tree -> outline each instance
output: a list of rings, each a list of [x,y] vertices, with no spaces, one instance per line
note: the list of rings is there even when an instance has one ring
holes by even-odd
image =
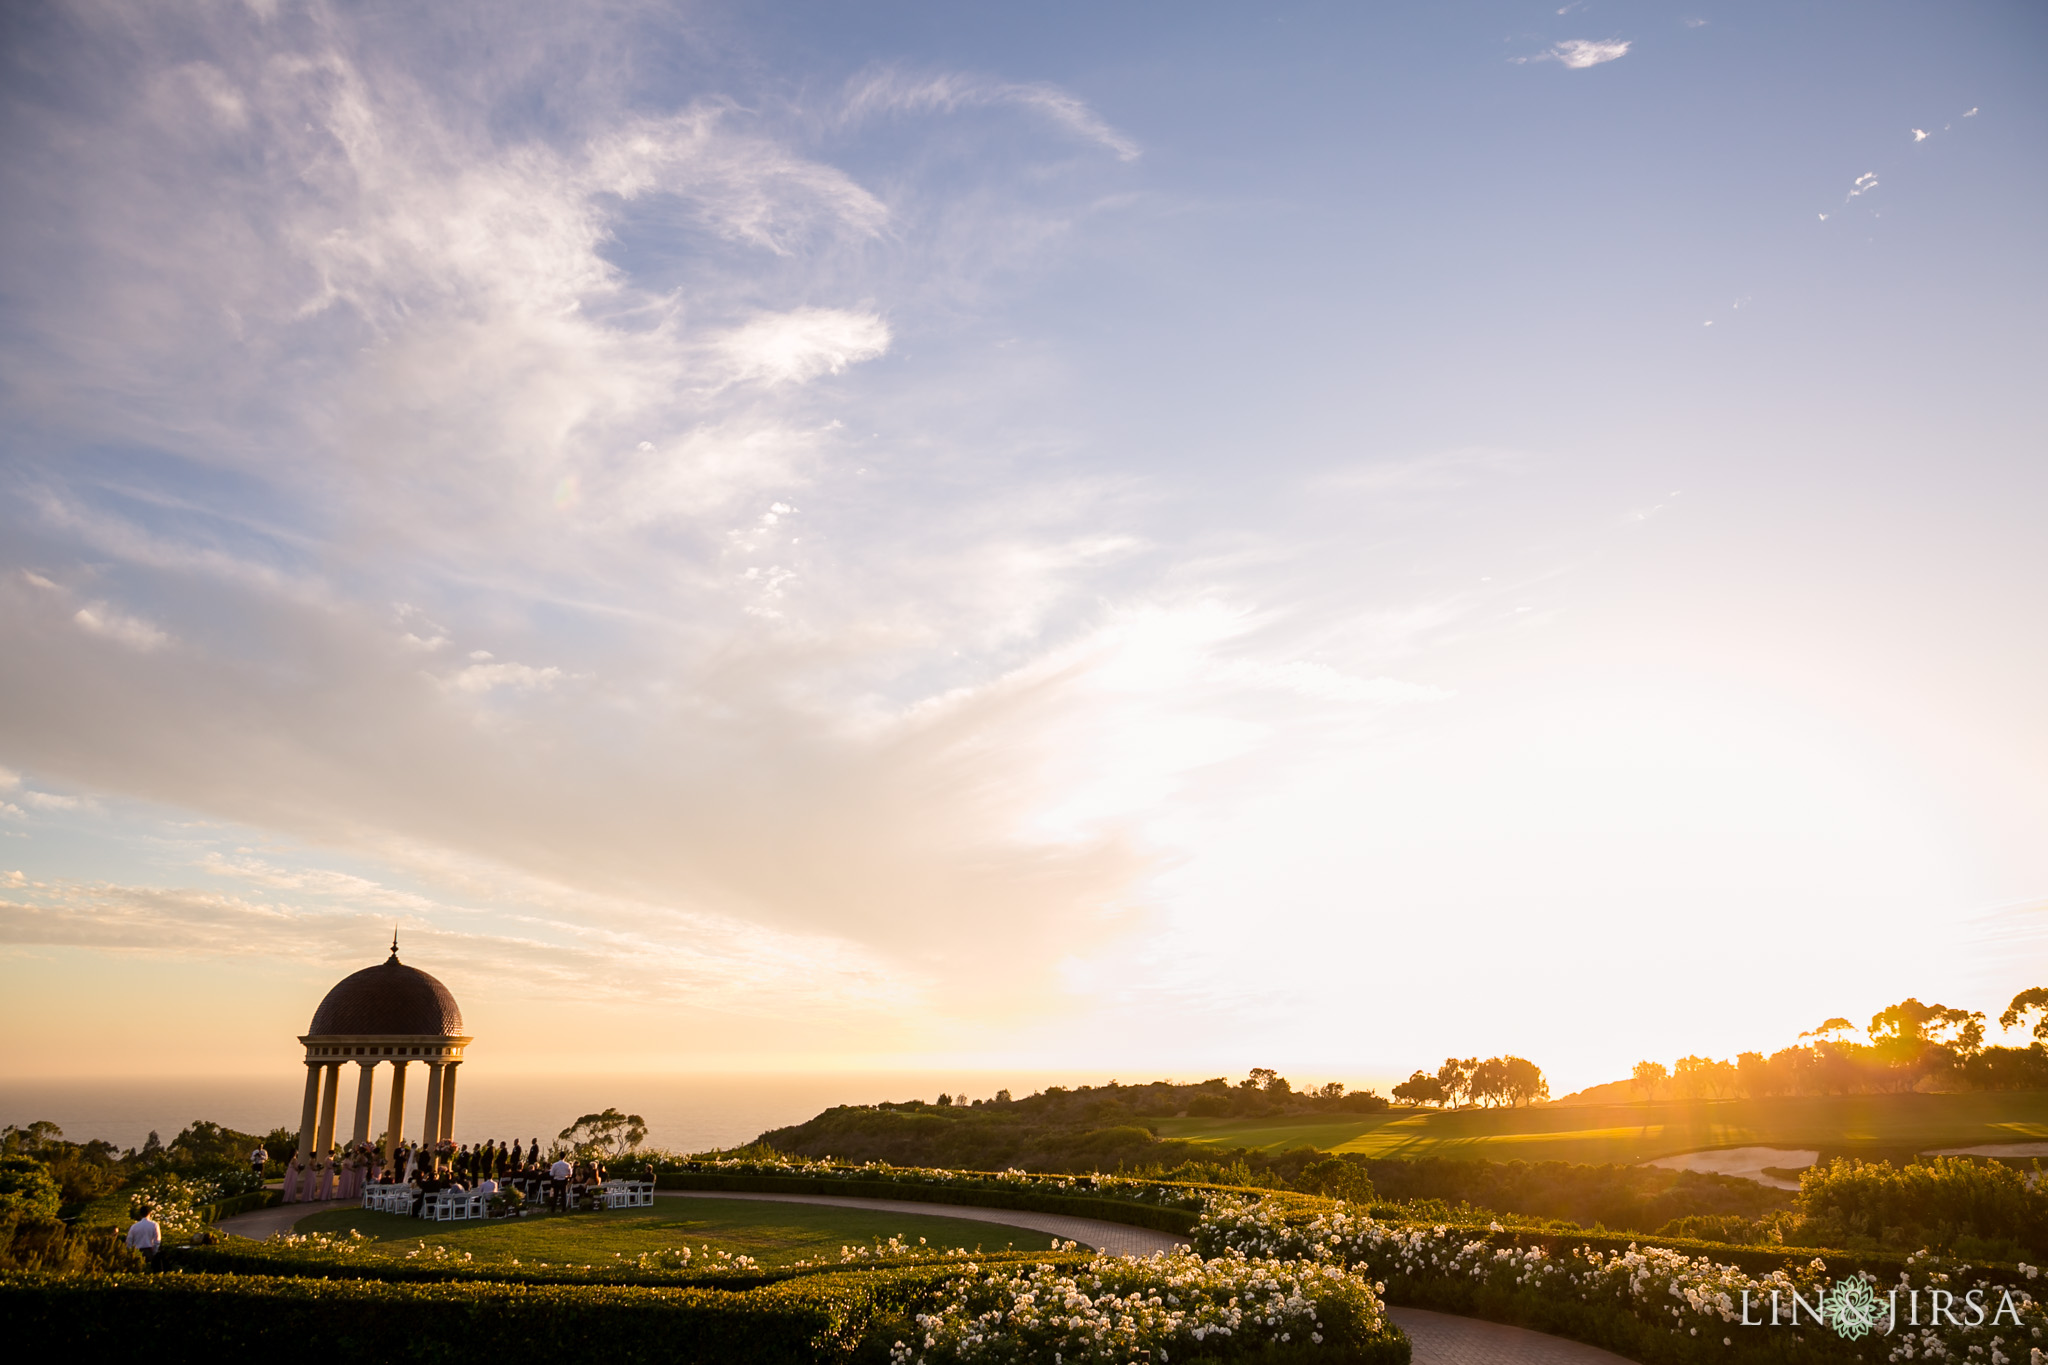
[[[1395,1085],[1391,1092],[1394,1098],[1408,1104],[1444,1104],[1448,1098],[1446,1089],[1442,1081],[1422,1070],[1416,1070],[1407,1081]]]
[[[1531,1062],[1518,1056],[1504,1057],[1504,1091],[1511,1105],[1531,1103],[1537,1100],[1549,1100],[1549,1088],[1541,1070]]]
[[[1259,1067],[1251,1069],[1245,1081],[1241,1082],[1239,1088],[1246,1090],[1271,1090],[1279,1079],[1277,1072],[1270,1068]]]
[[[2048,1040],[2048,987],[2038,987],[2025,990],[2016,995],[1999,1017],[2000,1027],[2009,1029],[2023,1025],[2027,1013],[2039,1011],[2040,1016],[2033,1025],[2032,1035],[2035,1039]]]
[[[25,1126],[9,1125],[0,1130],[0,1154],[39,1157],[46,1154],[47,1150],[62,1147],[62,1129],[55,1122],[45,1120],[32,1122]]]
[[[1898,1075],[1908,1075],[1944,1065],[1953,1066],[1982,1049],[1985,1017],[1982,1012],[1971,1012],[1938,1004],[1926,1005],[1910,997],[1873,1015],[1868,1030],[1877,1057]]]
[[[1472,1070],[1469,1084],[1473,1098],[1492,1104],[1499,1104],[1507,1098],[1508,1092],[1507,1066],[1503,1057],[1493,1057],[1477,1064]]]
[[[1680,1094],[1690,1098],[1721,1097],[1734,1086],[1737,1078],[1737,1069],[1728,1062],[1695,1055],[1680,1059],[1674,1066],[1672,1075],[1674,1086]]]
[[[1633,1070],[1631,1081],[1632,1087],[1642,1092],[1645,1102],[1654,1099],[1657,1091],[1667,1080],[1667,1070],[1662,1063],[1646,1060],[1637,1062]]]
[[[570,1144],[574,1155],[581,1160],[623,1157],[646,1138],[646,1122],[641,1116],[623,1114],[613,1106],[600,1113],[584,1115],[560,1132],[557,1140]]]
[[[1343,1098],[1346,1092],[1346,1085],[1341,1082],[1330,1082],[1311,1092],[1317,1097],[1328,1100],[1337,1100]]]
[[[1458,1059],[1448,1057],[1437,1072],[1437,1079],[1443,1087],[1447,1099],[1454,1107],[1458,1107],[1463,1099],[1472,1098],[1471,1079],[1478,1062],[1477,1058]]]
[[[1826,1040],[1836,1033],[1849,1033],[1854,1031],[1854,1026],[1846,1018],[1834,1017],[1825,1021],[1815,1029],[1799,1034],[1800,1039],[1811,1038]]]
[[[1749,1098],[1759,1098],[1775,1093],[1777,1088],[1770,1065],[1760,1052],[1752,1051],[1738,1054],[1736,1069],[1736,1082],[1741,1092]]]
[[[60,1187],[42,1162],[26,1157],[0,1158],[0,1217],[55,1218],[60,1206]]]

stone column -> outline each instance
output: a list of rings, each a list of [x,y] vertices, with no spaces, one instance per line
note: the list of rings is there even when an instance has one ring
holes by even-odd
[[[308,1061],[298,1146],[294,1162],[304,1162],[309,1175],[313,1146],[317,1132],[317,1119],[319,1063]],[[289,1163],[287,1169],[287,1193],[296,1200],[305,1198],[305,1188],[292,1189]]]
[[[407,1061],[402,1059],[393,1059],[394,1071],[388,1113],[388,1125],[385,1139],[384,1156],[387,1167],[394,1162],[397,1146],[402,1141]]]
[[[440,1130],[444,1063],[431,1060],[426,1062],[429,1073],[425,1104],[422,1141],[423,1146],[430,1151],[444,1136]]]
[[[458,1071],[460,1063],[451,1061],[445,1065],[441,1099],[442,1107],[440,1128],[443,1136],[452,1139],[454,1129],[453,1120],[455,1109],[456,1085]]]
[[[321,1115],[315,1142],[316,1165],[325,1166],[325,1178],[314,1176],[314,1189],[327,1198],[333,1197],[333,1181],[334,1169],[330,1155],[337,1121],[338,1089],[341,1063],[337,1061],[323,1064],[325,1074],[322,1089]],[[309,1173],[316,1168],[309,1166]]]
[[[332,1147],[337,1123],[338,1087],[341,1063],[337,1061],[325,1064],[326,1074],[324,1080],[321,1110],[322,1111],[316,1143],[319,1152],[324,1157]]]
[[[375,1060],[358,1060],[359,1074],[353,1140],[358,1151],[366,1151],[369,1143],[372,1112]]]

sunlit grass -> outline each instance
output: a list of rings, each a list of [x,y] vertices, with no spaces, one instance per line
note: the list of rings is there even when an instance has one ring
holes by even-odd
[[[1005,1225],[867,1209],[748,1200],[660,1197],[654,1207],[561,1215],[533,1214],[517,1219],[426,1222],[403,1216],[347,1209],[320,1212],[298,1222],[296,1231],[359,1232],[376,1244],[372,1251],[401,1256],[421,1242],[446,1246],[452,1254],[470,1253],[476,1261],[595,1265],[673,1246],[751,1256],[764,1265],[781,1265],[800,1260],[837,1260],[842,1246],[871,1244],[898,1235],[913,1244],[923,1237],[931,1248],[1045,1250],[1053,1244],[1050,1235]]]
[[[1280,1150],[1304,1145],[1381,1157],[1460,1157],[1502,1160],[1629,1163],[1701,1149],[1753,1145],[1895,1154],[1938,1148],[2026,1140],[2048,1135],[2048,1094],[2037,1092],[1974,1092],[1961,1094],[1897,1094],[1712,1101],[1385,1113],[1333,1119],[1166,1119],[1157,1121],[1160,1135],[1225,1146]]]

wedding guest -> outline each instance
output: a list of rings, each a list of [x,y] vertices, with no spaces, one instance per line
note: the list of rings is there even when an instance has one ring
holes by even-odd
[[[153,1210],[146,1206],[141,1210],[141,1215],[129,1229],[126,1236],[126,1244],[141,1255],[147,1269],[155,1269],[161,1248],[161,1229],[152,1216]]]
[[[250,1154],[249,1158],[253,1174],[260,1186],[264,1180],[266,1163],[269,1159],[269,1153],[260,1141]]]
[[[559,1156],[549,1168],[550,1186],[550,1205],[557,1211],[566,1211],[566,1203],[569,1182],[575,1171],[565,1158]]]

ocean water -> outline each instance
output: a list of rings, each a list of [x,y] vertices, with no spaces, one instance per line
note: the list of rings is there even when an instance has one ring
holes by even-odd
[[[834,1105],[935,1097],[942,1091],[985,1099],[1004,1087],[1021,1096],[1050,1084],[1096,1084],[1107,1078],[1048,1073],[900,1072],[802,1074],[502,1075],[466,1062],[460,1074],[454,1137],[457,1141],[550,1139],[582,1115],[613,1106],[647,1120],[650,1146],[689,1153],[748,1142],[770,1129],[803,1121]],[[298,1128],[304,1071],[269,1078],[145,1077],[79,1080],[0,1079],[0,1124],[54,1121],[72,1142],[103,1138],[123,1148],[141,1145],[152,1130],[166,1141],[191,1122],[202,1118],[246,1133]],[[408,1068],[406,1133],[418,1136],[424,1104],[426,1070]],[[357,1067],[345,1065],[339,1092],[337,1134],[346,1137],[352,1128]],[[380,1067],[375,1074],[373,1131],[382,1132],[388,1103],[391,1068]]]

